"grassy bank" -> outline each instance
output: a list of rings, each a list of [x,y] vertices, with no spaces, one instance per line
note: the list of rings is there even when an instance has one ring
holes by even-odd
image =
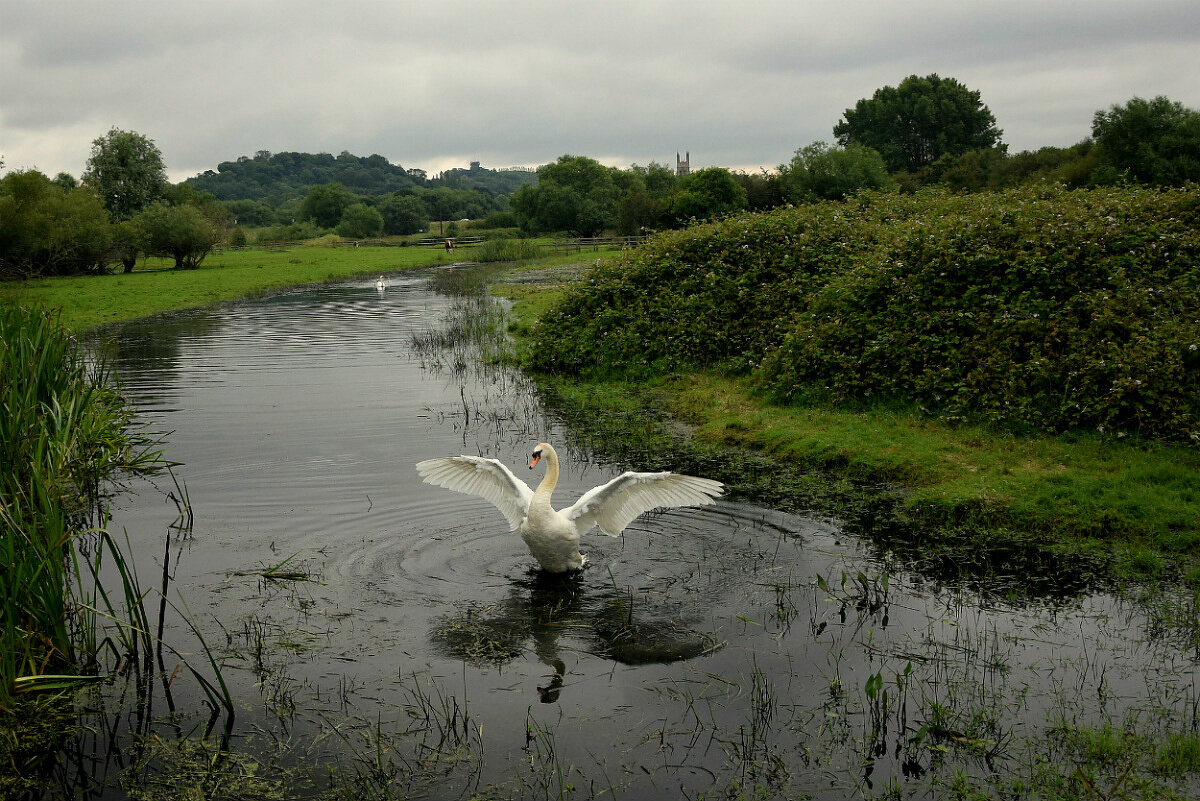
[[[140,262],[134,273],[32,280],[0,287],[4,302],[18,301],[45,308],[60,308],[62,325],[74,331],[178,309],[199,307],[229,300],[261,294],[291,286],[385,273],[454,260],[440,249],[409,247],[314,247],[298,246],[285,249],[252,248],[215,252],[195,270],[175,270],[168,259],[148,259]]]
[[[1026,372],[1044,372],[1011,407],[1050,409],[1046,386],[1060,402],[1084,369],[1099,373],[1117,368],[1148,377],[1132,381],[1115,378],[1090,408],[1135,409],[1127,418],[1150,430],[1170,416],[1183,421],[1196,407],[1191,349],[1195,306],[1170,300],[1195,294],[1194,234],[1176,218],[1152,227],[1159,204],[1194,213],[1192,194],[1147,199],[1112,193],[1087,197],[1052,194],[991,201],[1002,213],[994,220],[953,198],[868,204],[851,211],[837,206],[742,218],[670,235],[570,286],[497,288],[515,301],[522,359],[535,366],[589,380],[589,397],[639,396],[695,424],[695,438],[710,445],[746,448],[813,474],[883,489],[889,502],[866,513],[886,549],[904,549],[923,564],[998,576],[1073,571],[1091,579],[1182,579],[1200,589],[1200,453],[1194,445],[1084,427],[1048,432],[1024,417],[963,413],[977,407],[963,400],[938,410],[933,396],[904,403],[893,390],[882,404],[861,397],[836,397],[823,383],[849,380],[838,369],[814,379],[779,370],[780,346],[823,341],[839,314],[844,341],[871,323],[860,309],[871,307],[890,326],[887,353],[906,365],[925,359],[928,374],[944,375],[935,360],[954,341],[980,361],[979,374],[1001,374],[1010,360],[1028,359]],[[988,241],[988,266],[979,267],[978,291],[966,274],[935,320],[928,303],[910,303],[918,317],[888,304],[896,296],[879,285],[899,283],[912,296],[921,282],[947,282],[949,271],[968,272],[954,254],[968,253],[973,232]],[[983,296],[995,320],[1020,319],[1016,325],[997,323],[1014,341],[990,350],[981,339],[995,324],[974,322],[964,300]],[[996,244],[1015,232],[1013,268],[1005,274],[1020,312],[1008,312],[992,265],[1005,261]],[[915,238],[943,271],[914,267],[898,278],[893,250],[912,251]],[[845,369],[871,361],[871,375],[884,375],[887,358],[865,334]],[[1063,230],[1030,240],[1041,218],[1060,213]],[[1164,301],[1140,318],[1141,299],[1151,290]],[[1118,328],[1139,344],[1125,358],[1116,340]],[[1075,227],[1097,237],[1086,249],[1071,240]],[[1088,423],[1084,394],[1065,405]],[[1040,350],[1044,338],[1061,348],[1056,365]],[[1051,372],[1070,360],[1089,367],[1059,377]],[[1099,288],[1071,292],[1064,273],[1082,287],[1096,275]],[[1157,238],[1157,249],[1129,246],[1146,240],[1145,224]],[[977,408],[1008,409],[1002,397]],[[954,246],[943,254],[931,230]],[[1079,292],[1097,303],[1084,313]],[[1163,431],[1178,440],[1186,425]],[[950,209],[960,215],[948,223],[941,218]]]
[[[580,262],[580,253],[544,255],[545,243],[499,241],[476,247],[459,249],[450,254],[439,248],[413,247],[300,245],[285,249],[251,248],[215,252],[195,270],[175,270],[170,259],[145,258],[133,273],[102,276],[59,277],[0,284],[0,302],[25,304],[59,311],[62,325],[75,331],[179,309],[200,307],[234,299],[256,296],[289,287],[470,260],[525,259],[535,257],[540,266]],[[584,252],[583,258],[594,258],[614,251]]]

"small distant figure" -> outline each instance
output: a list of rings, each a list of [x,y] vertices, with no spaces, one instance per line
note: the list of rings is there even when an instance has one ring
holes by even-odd
[[[388,287],[388,283],[384,276],[380,275],[375,285],[377,289],[382,290]]]
[[[445,241],[445,249],[447,253],[452,252],[454,248],[452,239],[447,238]]]

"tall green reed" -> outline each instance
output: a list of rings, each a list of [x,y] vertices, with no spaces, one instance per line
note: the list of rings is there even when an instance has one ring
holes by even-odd
[[[0,487],[0,706],[8,706],[16,693],[31,688],[57,686],[71,673],[95,658],[95,610],[72,595],[81,586],[75,550],[77,539],[89,529],[90,511],[98,500],[100,483],[121,471],[150,472],[166,466],[152,438],[132,428],[131,419],[104,366],[87,360],[75,340],[63,329],[52,313],[7,304],[0,308]]]

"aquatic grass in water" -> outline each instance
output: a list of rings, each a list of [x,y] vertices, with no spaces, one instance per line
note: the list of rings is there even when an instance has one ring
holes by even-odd
[[[199,682],[214,712],[232,712],[231,700],[209,652],[209,662],[217,676],[216,685],[163,642],[163,620],[167,610],[167,558],[158,597],[158,618],[154,626],[152,590],[142,588],[128,558],[133,549],[120,546],[103,528],[102,485],[121,474],[150,474],[167,468],[153,438],[132,427],[132,416],[113,387],[103,365],[88,361],[52,315],[15,306],[0,307],[0,475],[0,675],[0,707],[10,718],[10,738],[0,743],[0,795],[35,782],[40,765],[52,763],[53,749],[18,762],[16,755],[27,750],[26,740],[39,737],[37,720],[28,715],[31,694],[68,691],[94,680],[106,652],[113,657],[109,664],[126,666],[143,675],[168,674],[163,648],[179,659],[174,672],[186,668]],[[117,586],[111,591],[101,580],[101,571],[116,572]],[[180,506],[179,531],[190,524],[190,510]],[[66,728],[64,718],[49,737],[61,737]],[[188,493],[175,483],[185,502]]]
[[[149,471],[163,466],[152,439],[131,429],[131,416],[109,384],[103,366],[89,365],[52,315],[15,306],[0,308],[0,404],[5,411],[0,417],[0,560],[6,567],[0,582],[0,704],[17,690],[37,685],[34,676],[63,671],[76,663],[77,630],[81,625],[86,639],[93,619],[69,596],[72,583],[69,555],[89,507],[97,498],[100,482],[118,471]]]

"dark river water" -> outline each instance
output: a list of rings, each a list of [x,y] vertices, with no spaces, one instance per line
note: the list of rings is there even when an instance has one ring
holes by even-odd
[[[78,797],[167,797],[174,781],[277,788],[281,797],[460,798],[942,797],[955,777],[981,789],[1030,777],[1043,760],[1071,762],[1070,748],[1055,732],[1106,725],[1152,734],[1196,730],[1200,690],[1195,649],[1172,626],[1107,596],[1007,604],[931,583],[878,559],[828,517],[793,515],[736,501],[645,515],[616,540],[594,533],[582,543],[590,566],[574,578],[548,578],[489,503],[421,483],[412,465],[426,457],[464,453],[496,457],[534,485],[542,473],[524,469],[534,442],[559,443],[565,470],[555,495],[559,507],[624,469],[570,445],[572,437],[521,374],[413,346],[444,329],[459,300],[430,290],[427,274],[403,274],[377,290],[373,280],[332,284],[130,324],[106,334],[111,363],[145,424],[159,432],[195,515],[190,529],[173,528],[179,491],[168,475],[137,482],[114,500],[109,530],[127,538],[144,587],[158,587],[167,560],[169,607],[164,636],[203,675],[215,674],[185,615],[203,636],[234,699],[234,715],[211,716],[197,682],[183,669],[169,682],[109,684],[86,703],[89,732],[71,747],[66,780]]]

